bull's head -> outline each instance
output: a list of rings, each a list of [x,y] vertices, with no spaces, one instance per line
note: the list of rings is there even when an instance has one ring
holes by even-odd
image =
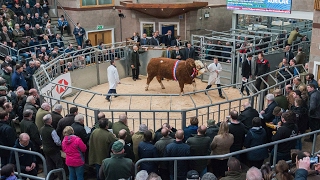
[[[199,60],[195,60],[195,66],[197,70],[198,74],[196,75],[199,76],[205,72],[205,67],[203,63]]]

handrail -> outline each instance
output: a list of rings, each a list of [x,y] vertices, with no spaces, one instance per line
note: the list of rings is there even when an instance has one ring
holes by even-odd
[[[298,139],[308,136],[312,135],[314,136],[311,154],[315,154],[316,139],[318,133],[320,133],[320,130],[316,130],[318,131],[315,131],[299,135],[276,141],[261,145],[249,148],[234,152],[221,155],[217,155],[197,156],[177,157],[171,157],[151,158],[145,158],[138,160],[135,164],[135,173],[139,172],[138,171],[138,166],[143,162],[151,162],[168,161],[189,160],[187,161],[194,160],[206,160],[210,159],[227,158],[237,155],[249,152],[263,148],[266,148],[272,146],[273,144],[275,148],[273,156],[273,168],[276,163],[275,160],[277,156],[277,152],[278,146],[279,144]],[[176,180],[177,174],[177,169],[174,169],[174,176]]]

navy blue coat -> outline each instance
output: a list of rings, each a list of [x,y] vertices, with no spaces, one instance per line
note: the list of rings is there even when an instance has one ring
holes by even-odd
[[[249,148],[264,144],[265,144],[267,139],[267,135],[265,129],[263,128],[252,127],[248,132],[246,137],[245,138],[244,143],[244,147]],[[256,161],[263,160],[267,158],[268,158],[268,152],[267,148],[263,148],[256,150],[252,151],[249,153],[247,153],[247,159],[251,161]]]
[[[184,133],[184,142],[190,137],[194,134],[198,134],[197,133],[198,126],[192,125],[189,126],[183,129]]]
[[[13,80],[11,81],[13,89],[16,90],[18,86],[22,86],[25,90],[29,90],[28,89],[27,83],[22,73],[19,74],[15,71],[12,75],[11,79]]]
[[[138,148],[138,154],[140,158],[140,159],[147,158],[156,158],[158,157],[158,153],[156,148],[151,142],[147,142],[143,141],[139,143]],[[145,170],[149,173],[153,172],[156,173],[157,173],[157,166],[158,168],[157,162],[144,162],[140,164],[140,170]]]

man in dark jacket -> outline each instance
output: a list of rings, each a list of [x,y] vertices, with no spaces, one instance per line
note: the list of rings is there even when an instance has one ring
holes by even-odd
[[[277,105],[277,104],[274,100],[274,95],[272,94],[267,94],[266,96],[267,104],[267,108],[259,113],[259,116],[262,120],[262,128],[263,126],[266,130],[267,134],[267,142],[271,142],[272,131],[266,127],[266,122],[271,122],[275,119],[275,115],[273,113],[274,110]]]
[[[247,60],[243,61],[242,66],[242,72],[241,70],[242,80],[241,93],[243,94],[244,87],[244,83],[247,83],[248,82],[250,77],[252,76],[251,67],[252,54],[248,54],[250,55],[247,55]],[[246,92],[248,96],[250,95],[249,90],[246,86]]]
[[[52,120],[53,121],[52,124],[53,128],[56,129],[59,121],[63,118],[61,114],[62,110],[62,105],[60,104],[55,104],[53,108],[53,111],[51,112]]]
[[[286,97],[284,96],[283,95],[281,90],[279,89],[275,89],[273,92],[274,96],[275,96],[274,100],[280,108],[281,107],[283,110],[287,110],[289,105],[289,103]]]
[[[259,112],[258,114],[257,110],[253,109],[251,106],[250,102],[246,102],[242,105],[244,108],[244,109],[241,113],[238,118],[239,121],[244,124],[247,130],[249,130],[252,126],[252,119],[255,117],[259,117]]]
[[[210,137],[206,136],[205,135],[207,128],[207,127],[203,125],[198,127],[197,133],[198,134],[193,137],[188,138],[186,142],[190,147],[190,155],[193,156],[205,156],[210,154],[210,143],[211,145]],[[206,159],[202,160],[190,161],[190,169],[196,170],[199,174],[202,177],[207,171],[207,160]]]
[[[132,77],[134,81],[138,80],[142,80],[139,77],[139,69],[140,65],[139,56],[138,48],[137,46],[133,46],[133,51],[131,57],[130,64],[131,62],[132,73]]]
[[[83,144],[87,144],[88,141],[91,133],[87,133],[84,127],[84,117],[83,115],[77,114],[74,118],[74,122],[71,126],[74,130],[74,135],[75,135],[81,138],[81,140],[85,143]]]
[[[43,117],[44,123],[45,125],[40,129],[40,133],[43,143],[43,150],[45,157],[47,165],[48,172],[54,169],[63,168],[63,161],[62,161],[60,149],[61,145],[61,141],[55,129],[51,126],[52,122],[52,118],[50,114],[48,114]],[[60,172],[58,175],[60,180],[61,178],[62,180],[62,176]],[[55,178],[51,175],[50,180],[52,180]]]
[[[36,125],[32,120],[33,111],[29,109],[26,109],[23,113],[23,117],[24,117],[20,124],[21,133],[27,133],[30,139],[33,143],[35,151],[39,152],[40,151],[40,147],[42,144],[40,137],[40,135],[38,129]]]
[[[118,135],[119,141],[121,141],[124,145],[125,154],[125,158],[128,158],[132,160],[133,163],[135,160],[135,156],[133,152],[133,147],[132,143],[129,143],[125,142],[125,141],[127,134],[127,133],[125,129],[123,129],[119,131]],[[108,152],[112,152],[112,149],[111,149],[114,142],[110,144],[110,151]],[[109,153],[107,157],[108,158],[112,157],[111,156],[111,153]]]
[[[253,75],[258,76],[268,73],[270,70],[270,65],[268,60],[264,59],[264,56],[261,52],[258,56],[258,60],[256,62],[255,74]],[[257,81],[256,82],[255,87],[256,87],[259,92],[260,90],[261,84],[263,79],[259,78],[255,80]],[[263,76],[265,77],[261,77],[267,82],[268,80],[268,76]],[[267,88],[266,87],[266,84],[264,83],[263,82],[264,86],[263,84],[263,89]]]
[[[157,148],[152,144],[152,132],[148,130],[144,132],[144,140],[138,144],[138,156],[140,159],[147,158],[157,158],[158,156]],[[140,170],[145,170],[149,173],[154,172],[154,173],[158,173],[158,166],[157,162],[142,162],[140,165]]]
[[[309,95],[309,124],[311,131],[319,130],[320,128],[320,92],[317,90],[316,89],[314,84],[309,84],[308,83],[307,88]],[[310,139],[305,139],[305,141],[312,142],[313,138],[313,134],[312,136],[311,134]]]
[[[11,83],[12,81],[12,87],[15,91],[16,90],[18,86],[22,86],[26,91],[28,88],[27,83],[22,73],[23,71],[23,67],[19,65],[16,65],[15,69],[16,69],[14,73],[13,72],[11,79],[12,79]]]
[[[36,157],[35,155],[24,153],[18,153],[21,171],[23,173],[35,176],[37,176]],[[34,148],[32,141],[30,141],[30,138],[28,134],[26,133],[22,133],[16,141],[14,147],[15,148],[21,149],[24,150],[35,151]],[[16,161],[14,152],[12,150],[10,158],[10,163],[15,164],[16,166]]]
[[[281,118],[282,124],[278,129],[275,135],[273,136],[272,137],[272,141],[276,141],[284,139],[291,137],[297,136],[298,131],[298,127],[296,125],[294,121],[296,117],[296,116],[292,111],[288,111],[284,113],[283,113]],[[286,161],[291,159],[290,151],[295,148],[295,147],[297,140],[294,140],[279,144],[277,154],[276,163],[280,160],[284,160]],[[270,163],[273,164],[273,150],[272,150],[270,159]]]
[[[60,137],[62,140],[63,136],[62,133],[64,128],[67,126],[71,126],[74,122],[74,119],[75,117],[78,113],[78,108],[76,107],[71,107],[69,111],[69,114],[68,114],[58,122],[57,129],[56,128],[57,132],[57,133]]]
[[[0,145],[11,147],[13,147],[15,143],[16,138],[16,134],[15,129],[12,128],[8,123],[8,119],[9,115],[6,111],[0,110]],[[10,151],[2,150],[0,150],[1,164],[1,166],[3,166],[9,163]]]
[[[165,150],[167,145],[173,142],[175,140],[170,136],[169,135],[169,131],[170,131],[167,127],[163,127],[161,130],[162,139],[161,137],[155,144],[155,146],[157,149],[159,157],[163,157],[164,153]],[[160,162],[159,169],[159,173],[162,179],[170,179],[170,172],[169,174],[167,163],[169,162]]]
[[[178,130],[176,133],[176,140],[173,142],[167,145],[164,153],[164,157],[180,157],[189,156],[190,154],[190,146],[184,143],[183,144],[184,135],[184,131],[182,130]],[[177,176],[178,180],[182,180],[186,179],[187,171],[188,173],[188,161],[178,161],[177,164]],[[169,164],[170,179],[173,179],[174,171],[173,165],[173,161],[170,161]]]

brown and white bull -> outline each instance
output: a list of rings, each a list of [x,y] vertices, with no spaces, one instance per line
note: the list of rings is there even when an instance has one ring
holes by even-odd
[[[195,77],[200,75],[205,71],[204,66],[202,62],[198,60],[188,59],[184,61],[182,60],[178,60],[167,58],[152,58],[148,64],[147,69],[147,74],[148,74],[146,87],[145,88],[146,92],[148,90],[150,82],[152,81],[154,77],[156,77],[161,86],[162,89],[166,89],[165,88],[161,80],[165,78],[168,80],[175,80],[179,82],[180,90],[181,88],[180,94],[185,92],[184,91],[184,85],[187,84],[192,84],[194,88],[193,91],[197,90],[196,89],[196,84],[194,79]]]

